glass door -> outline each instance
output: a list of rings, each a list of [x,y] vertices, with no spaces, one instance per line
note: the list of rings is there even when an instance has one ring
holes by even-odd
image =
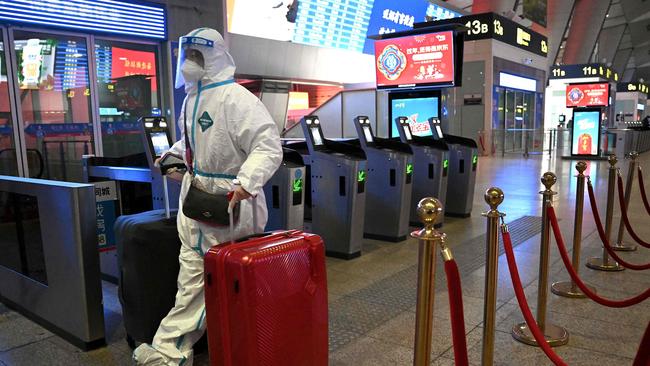
[[[535,144],[537,133],[537,129],[540,122],[535,120],[535,94],[530,92],[504,88],[498,90],[499,106],[499,126],[496,128],[503,128],[504,132],[502,145],[505,152],[518,152],[525,150],[527,142],[530,150]]]
[[[141,44],[128,43],[116,40],[95,39],[94,46],[97,85],[103,154],[108,157],[120,157],[137,154],[144,154],[144,148],[140,134],[138,119],[145,116],[158,116],[162,114],[160,99],[161,90],[159,81],[160,75],[158,46],[154,44]]]
[[[60,33],[44,33],[36,31],[13,30],[13,44],[16,66],[16,97],[19,108],[27,155],[27,163],[30,176],[37,176],[47,179],[70,181],[82,181],[81,156],[94,153],[89,73],[88,43],[87,38]]]
[[[8,54],[5,40],[6,30],[0,26],[0,175],[5,175],[18,176],[19,172],[16,145],[14,139],[13,118],[11,105],[9,81],[8,64],[7,58]]]

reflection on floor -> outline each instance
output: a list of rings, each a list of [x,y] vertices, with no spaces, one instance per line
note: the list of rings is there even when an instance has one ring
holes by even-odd
[[[330,365],[411,365],[415,314],[415,283],[418,243],[410,239],[398,244],[367,240],[364,244],[364,256],[351,261],[328,258],[328,283],[330,295]],[[560,193],[554,199],[563,234],[569,245],[572,237],[576,187],[574,162],[539,156],[527,159],[512,156],[504,158],[485,158],[480,160],[472,217],[467,219],[447,219],[443,228],[460,267],[463,287],[466,329],[471,364],[480,365],[484,286],[485,219],[480,215],[487,207],[483,199],[484,190],[493,185],[504,189],[506,200],[499,208],[506,213],[514,238],[519,268],[531,308],[536,306],[541,206],[539,177],[548,169],[558,174],[558,182],[553,188]],[[570,365],[631,364],[643,332],[650,319],[650,301],[627,309],[608,309],[587,300],[572,300],[549,294],[549,321],[567,328],[570,334],[569,344],[555,349]],[[104,283],[104,298],[108,346],[85,354],[56,336],[0,304],[0,365],[131,365],[130,350],[126,343],[115,286]],[[499,279],[495,363],[503,365],[550,365],[541,350],[515,342],[510,335],[511,326],[523,320],[515,299],[504,255],[499,258]],[[610,273],[593,271],[581,266],[580,271],[585,281],[595,286],[601,295],[616,298],[631,297],[650,286],[650,273],[629,271]],[[449,305],[442,268],[438,268],[432,357],[435,365],[454,365],[449,317]],[[602,254],[590,209],[585,206],[582,260]],[[597,192],[600,210],[604,212],[607,175],[607,162],[591,162],[588,171]],[[643,238],[650,238],[650,227],[644,225],[648,220],[638,196],[638,186],[635,180],[630,211],[632,224]],[[551,249],[550,281],[568,279],[555,247]],[[642,248],[636,252],[620,254],[635,263],[650,263],[650,250]],[[198,355],[194,365],[208,365],[207,354]],[[650,153],[640,157],[642,165],[650,166]],[[617,230],[619,215],[614,215]]]

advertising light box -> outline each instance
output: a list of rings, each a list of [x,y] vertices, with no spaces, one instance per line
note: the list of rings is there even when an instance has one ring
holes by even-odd
[[[454,84],[455,73],[454,54],[454,31],[444,31],[435,33],[423,34],[377,40],[375,44],[375,60],[377,85],[378,89],[397,88],[405,88],[419,86],[450,86]]]
[[[589,84],[569,84],[566,88],[566,104],[567,108],[578,107],[603,107],[609,105],[609,83],[591,83]]]
[[[575,156],[597,156],[599,153],[600,137],[600,125],[601,111],[598,109],[575,109],[573,115],[573,126],[572,137],[571,154]]]
[[[433,117],[438,118],[439,103],[439,99],[436,95],[418,98],[396,98],[391,100],[391,137],[398,137],[399,133],[397,130],[398,126],[394,122],[397,117],[407,117],[411,131],[416,136],[430,136],[432,133],[427,119]]]

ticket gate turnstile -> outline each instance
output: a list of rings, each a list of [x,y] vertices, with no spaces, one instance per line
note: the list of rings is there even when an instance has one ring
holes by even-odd
[[[445,213],[447,216],[460,217],[468,217],[471,215],[478,160],[478,147],[475,141],[471,139],[463,137],[445,134],[443,135],[439,120],[435,118],[428,119],[433,134],[433,138],[446,142],[449,148],[449,166],[447,186],[447,195]]]
[[[109,183],[115,187],[115,202],[97,202],[98,208],[98,215],[102,215],[102,226],[107,234],[98,234],[98,241],[100,253],[100,269],[103,279],[114,283],[118,282],[119,272],[115,239],[112,234],[114,222],[119,215],[139,213],[154,209],[177,209],[181,186],[180,182],[168,181],[163,177],[159,168],[154,166],[154,161],[170,148],[172,142],[167,123],[165,117],[143,117],[138,120],[144,149],[144,153],[121,157],[98,157],[91,155],[85,155],[82,159],[83,177],[85,182],[94,183],[98,186]]]
[[[307,194],[311,196],[304,200],[311,202],[311,231],[319,235],[323,238],[328,256],[350,259],[360,256],[362,248],[364,221],[365,216],[367,160],[365,152],[359,147],[325,139],[317,116],[305,116],[301,121],[307,148],[303,156],[304,163],[309,167],[309,181],[305,186],[310,188]]]
[[[359,136],[358,142],[366,153],[368,160],[368,189],[366,201],[364,236],[368,238],[396,242],[406,240],[409,230],[409,211],[412,194],[413,166],[413,152],[410,146],[399,141],[377,138],[373,134],[369,118],[365,116],[358,116],[353,120]]]
[[[281,164],[276,172],[264,187],[264,190],[268,212],[268,220],[265,231],[282,230],[303,230],[304,226],[304,208],[306,168],[302,157],[297,151],[283,147],[283,159]]]
[[[418,204],[421,199],[427,197],[434,197],[440,200],[444,208],[446,203],[449,157],[449,149],[447,145],[444,141],[413,135],[407,117],[397,117],[394,122],[397,124],[400,140],[404,143],[410,144],[413,151],[413,176],[412,193],[409,223],[413,226],[417,226],[421,224],[417,210]],[[443,222],[444,215],[439,215],[435,225],[440,226]]]

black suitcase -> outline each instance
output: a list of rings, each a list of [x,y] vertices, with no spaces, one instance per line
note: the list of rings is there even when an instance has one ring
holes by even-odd
[[[171,217],[166,219],[165,210],[156,210],[136,214],[119,216],[114,226],[120,272],[118,294],[122,309],[128,344],[134,349],[136,342],[151,343],[161,321],[174,306],[177,289],[177,279],[179,271],[179,255],[181,244],[176,227],[176,212],[172,211]]]

